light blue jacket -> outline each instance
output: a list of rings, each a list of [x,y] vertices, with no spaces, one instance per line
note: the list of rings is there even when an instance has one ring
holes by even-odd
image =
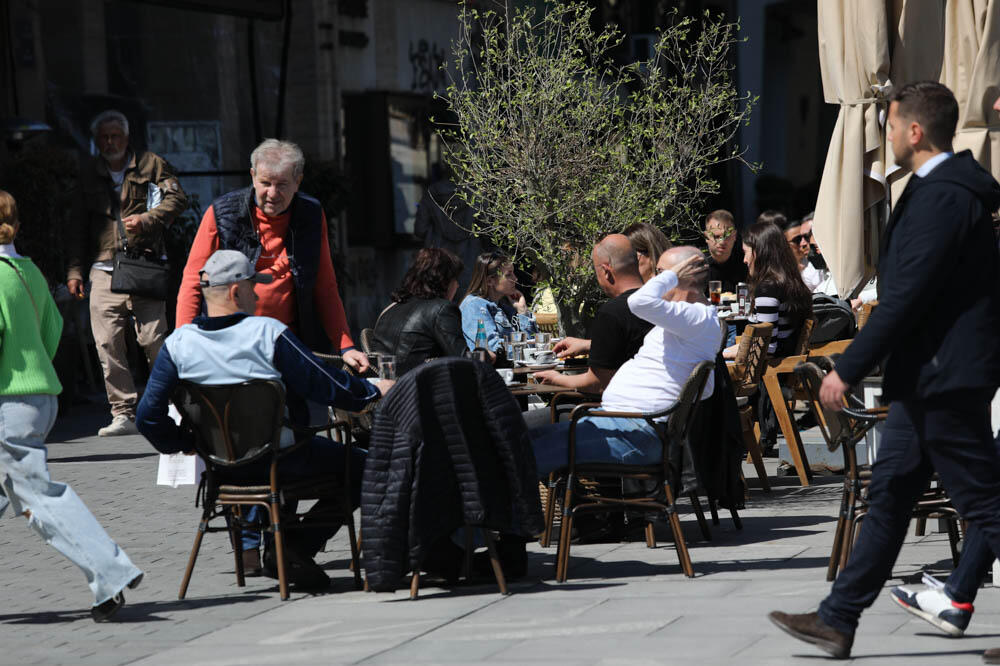
[[[505,297],[498,304],[481,297],[470,294],[463,299],[460,305],[463,332],[466,343],[470,350],[475,348],[475,339],[479,321],[482,319],[487,337],[487,348],[494,352],[502,346],[504,336],[516,329],[524,332],[529,336],[533,336],[537,329],[534,315],[530,313],[517,314],[515,309]]]

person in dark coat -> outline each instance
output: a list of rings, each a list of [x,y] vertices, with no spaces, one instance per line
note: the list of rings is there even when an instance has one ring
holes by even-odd
[[[364,539],[364,565],[370,589],[378,591],[394,590],[402,574],[420,568],[432,546],[464,525],[487,526],[502,532],[501,547],[508,536],[532,537],[543,530],[535,457],[519,407],[498,374],[486,363],[462,358],[445,358],[428,362],[401,378],[387,395],[376,414],[362,482],[361,522]]]
[[[880,360],[886,358],[882,399],[891,402],[870,484],[870,506],[863,529],[849,561],[816,613],[793,615],[775,611],[768,616],[780,629],[841,659],[849,656],[860,613],[874,602],[889,576],[905,536],[913,505],[936,469],[957,511],[981,533],[995,555],[1000,555],[1000,462],[990,432],[989,403],[1000,382],[1000,266],[991,215],[1000,205],[1000,185],[965,151],[954,156],[951,146],[959,110],[952,92],[937,82],[916,82],[897,90],[889,107],[889,136],[897,163],[914,172],[888,221],[879,262],[880,305],[825,379],[819,395],[826,408],[839,410],[848,387],[858,384]]]
[[[439,248],[425,248],[418,252],[401,285],[392,295],[392,302],[379,316],[374,327],[374,352],[395,355],[397,373],[401,375],[429,359],[447,356],[461,356],[467,348],[463,334],[460,309],[452,300],[458,288],[458,279],[463,267],[462,261],[452,252]]]

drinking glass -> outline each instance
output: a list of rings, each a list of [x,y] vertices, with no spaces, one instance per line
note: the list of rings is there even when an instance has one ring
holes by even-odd
[[[721,301],[722,284],[721,281],[714,280],[709,282],[709,287],[710,299],[712,304],[718,306]]]
[[[487,362],[487,358],[488,358],[486,350],[477,348],[473,350],[465,350],[463,353],[463,357],[477,360],[483,362]]]
[[[551,339],[551,334],[544,332],[536,332],[535,337],[535,349],[539,352],[548,351]]]
[[[394,355],[382,354],[377,357],[378,367],[378,372],[381,379],[396,380],[396,361]]]

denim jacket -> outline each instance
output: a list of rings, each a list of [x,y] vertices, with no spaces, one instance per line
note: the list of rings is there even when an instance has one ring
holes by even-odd
[[[505,298],[498,304],[476,295],[470,294],[464,298],[459,307],[462,315],[462,328],[466,343],[470,350],[475,348],[475,340],[479,320],[483,321],[487,339],[487,348],[494,352],[502,346],[504,336],[514,330],[520,330],[531,336],[538,330],[532,313],[518,314],[512,304]]]

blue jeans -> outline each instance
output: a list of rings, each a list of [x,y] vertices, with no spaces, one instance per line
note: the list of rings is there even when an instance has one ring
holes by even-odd
[[[315,437],[311,443],[303,446],[280,461],[278,469],[280,481],[292,481],[306,479],[313,476],[331,474],[342,479],[344,468],[344,445],[322,437]],[[322,549],[328,539],[336,533],[337,527],[326,527],[314,529],[297,529],[289,542],[295,541],[298,553],[312,557]],[[352,507],[356,509],[360,504],[361,483],[367,451],[354,446],[351,450],[351,474]],[[263,462],[241,471],[239,475],[226,477],[235,480],[267,479],[270,462]],[[242,546],[244,550],[259,548],[261,541],[260,529],[249,528],[242,530]],[[260,522],[266,518],[267,512],[261,507],[254,505],[246,514],[246,520],[251,523]],[[309,512],[315,511],[317,516],[321,516],[326,507],[325,502],[318,502]],[[304,521],[308,522],[308,514]]]
[[[975,528],[970,530],[970,538],[982,539],[991,553],[1000,554],[1000,461],[990,430],[988,406],[994,391],[967,390],[954,392],[923,401],[900,401],[892,403],[884,428],[870,486],[870,506],[857,543],[845,568],[834,583],[830,595],[819,605],[819,615],[829,625],[843,632],[853,633],[862,611],[873,603],[888,578],[905,537],[914,501],[926,487],[932,473],[936,470],[956,509]],[[966,543],[979,551],[982,557],[982,546]],[[968,566],[980,566],[971,561]]]
[[[656,430],[643,420],[606,417],[584,417],[579,420],[576,430],[576,462],[584,463],[654,464],[662,459],[662,445]],[[562,422],[534,429],[530,433],[540,479],[547,479],[550,473],[568,465],[568,438],[570,423]]]
[[[51,395],[0,396],[0,516],[10,504],[17,515],[27,514],[29,525],[46,541],[84,572],[97,605],[110,599],[141,573],[124,552],[108,535],[70,486],[52,481],[47,466],[44,442],[55,421],[58,407],[56,397]]]

